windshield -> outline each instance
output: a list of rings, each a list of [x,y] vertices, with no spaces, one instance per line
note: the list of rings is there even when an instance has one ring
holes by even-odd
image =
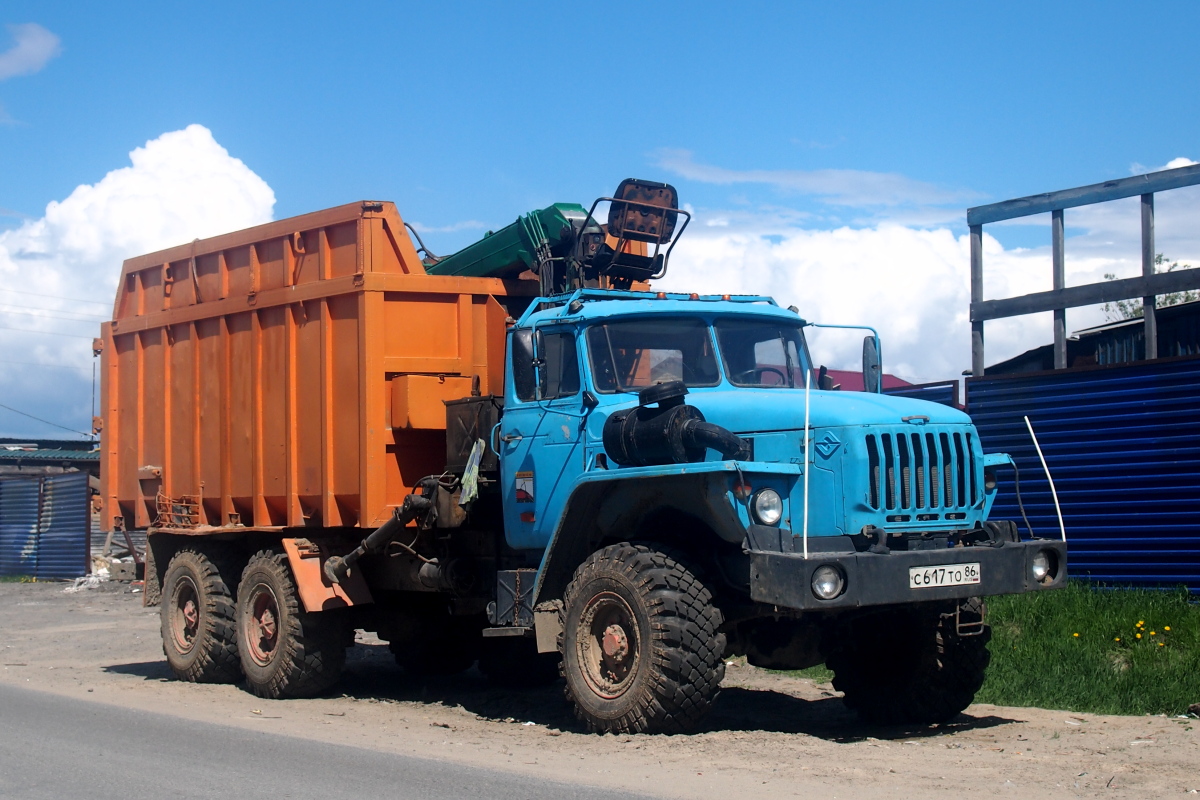
[[[805,350],[801,327],[782,321],[759,319],[718,319],[715,324],[719,344],[727,375],[731,383],[737,386],[767,388],[777,387],[794,388],[804,386]]]
[[[711,336],[705,321],[693,318],[667,318],[663,319],[632,319],[594,325],[587,330],[588,348],[595,386],[598,392],[636,391],[662,382],[682,381],[689,387],[714,386],[719,383],[720,377]]]

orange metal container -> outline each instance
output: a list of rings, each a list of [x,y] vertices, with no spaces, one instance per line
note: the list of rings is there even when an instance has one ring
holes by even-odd
[[[518,315],[537,291],[536,281],[428,276],[392,203],[361,202],[288,219],[130,259],[124,263],[111,322],[102,325],[102,484],[104,529],[160,526],[204,531],[216,527],[375,526],[382,523],[421,477],[441,471],[445,463],[444,400],[468,396],[477,375],[482,394],[502,393],[505,317]]]

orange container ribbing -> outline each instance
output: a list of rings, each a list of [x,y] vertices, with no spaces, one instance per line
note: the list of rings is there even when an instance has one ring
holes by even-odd
[[[174,527],[225,527],[374,526],[380,524],[420,478],[443,469],[445,452],[443,400],[479,379],[481,393],[502,393],[505,320],[536,294],[536,281],[428,276],[392,203],[356,203],[288,219],[130,259],[124,263],[111,322],[102,325],[102,465],[103,529],[152,527],[164,512],[174,512]]]

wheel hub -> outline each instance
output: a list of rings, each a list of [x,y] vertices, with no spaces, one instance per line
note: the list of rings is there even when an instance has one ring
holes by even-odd
[[[274,594],[269,587],[259,584],[252,589],[250,612],[246,617],[244,624],[244,639],[249,656],[258,665],[267,666],[274,657],[278,643],[279,625],[279,607]]]
[[[593,692],[604,699],[614,699],[626,693],[633,684],[640,667],[639,630],[634,612],[627,600],[615,592],[604,591],[596,594],[587,603],[581,616],[576,648],[584,679]]]
[[[194,631],[198,624],[199,615],[197,606],[194,600],[189,599],[185,604],[183,608],[183,616],[187,629]]]
[[[178,583],[171,600],[171,633],[177,652],[188,653],[193,647],[199,631],[200,623],[200,614],[197,589],[190,577],[184,577]]]
[[[618,624],[612,624],[606,628],[602,641],[602,648],[605,655],[611,661],[619,663],[625,660],[629,653],[629,646],[628,637],[623,627]]]

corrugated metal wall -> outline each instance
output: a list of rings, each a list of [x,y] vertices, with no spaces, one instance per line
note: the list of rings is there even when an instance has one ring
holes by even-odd
[[[1057,535],[1058,526],[1050,490],[1022,417],[1029,415],[1054,479],[1066,525],[1072,575],[1109,583],[1164,586],[1185,585],[1200,593],[1200,528],[1196,527],[1200,508],[1200,358],[1188,358],[1020,375],[967,379],[968,410],[979,429],[985,452],[1010,452],[1020,468],[1022,494],[1029,519],[1038,535]],[[1000,471],[1000,493],[992,517],[1020,520],[1012,483],[1012,470]]]
[[[0,480],[0,576],[21,575],[33,576],[36,571],[36,559],[41,478],[11,478]]]
[[[90,572],[90,495],[87,472],[78,472],[59,475],[0,479],[0,575],[36,576],[41,579],[78,577]]]

